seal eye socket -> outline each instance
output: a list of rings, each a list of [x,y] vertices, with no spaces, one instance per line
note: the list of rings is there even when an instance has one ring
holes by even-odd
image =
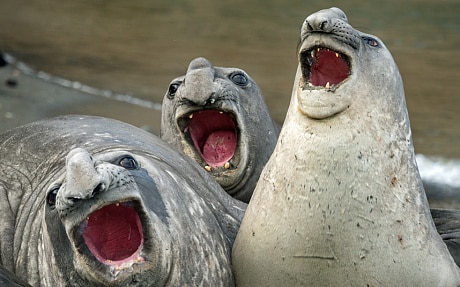
[[[137,161],[131,156],[128,156],[121,158],[117,164],[124,168],[130,170],[138,169],[139,167],[139,165]]]
[[[370,46],[374,47],[378,47],[379,45],[379,44],[376,39],[372,38],[373,37],[363,36],[362,38],[364,42],[365,43]]]
[[[52,188],[50,190],[47,195],[46,200],[47,203],[50,208],[53,209],[55,208],[57,195],[59,191],[60,187],[60,184],[59,186],[55,186]]]
[[[168,98],[172,99],[173,98],[174,98],[177,91],[181,83],[182,82],[175,82],[171,83],[168,89],[168,93],[167,94]]]
[[[234,84],[241,86],[247,86],[249,82],[248,78],[247,77],[244,73],[238,72],[236,72],[229,77]]]

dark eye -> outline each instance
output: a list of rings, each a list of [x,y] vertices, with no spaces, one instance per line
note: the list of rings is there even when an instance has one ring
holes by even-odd
[[[56,186],[52,188],[51,188],[47,195],[46,200],[47,203],[53,210],[56,204],[56,200],[58,192],[60,188],[60,186]]]
[[[137,169],[139,167],[138,163],[134,158],[130,156],[126,156],[126,157],[121,158],[118,164],[126,169],[131,170]]]
[[[376,39],[373,39],[375,38],[364,36],[366,37],[362,37],[363,41],[368,45],[372,46],[373,47],[378,47],[379,45]]]
[[[238,72],[231,75],[230,78],[234,84],[241,86],[245,86],[248,85],[248,79],[246,75],[242,73]]]
[[[175,82],[171,83],[168,89],[168,94],[167,94],[170,99],[174,98],[178,88],[179,88],[179,87],[181,83],[179,82]]]

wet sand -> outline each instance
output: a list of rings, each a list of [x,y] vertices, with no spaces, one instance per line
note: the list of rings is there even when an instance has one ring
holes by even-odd
[[[0,124],[0,132],[37,120],[67,114],[83,114],[109,117],[124,121],[159,134],[161,110],[157,107],[149,107],[115,99],[126,95],[118,95],[108,91],[95,90],[88,87],[89,92],[85,92],[78,82],[71,82],[35,71],[29,71],[20,63],[8,63],[0,68],[0,112],[2,116]]]
[[[234,66],[242,68],[254,78],[261,88],[271,111],[278,122],[283,121],[289,102],[296,66],[296,48],[300,26],[307,15],[320,9],[336,5],[346,12],[351,24],[363,31],[379,36],[392,52],[403,76],[415,147],[418,153],[460,159],[460,84],[458,70],[460,63],[460,3],[456,0],[431,1],[425,0],[398,1],[392,0],[380,3],[378,7],[370,1],[243,1],[157,1],[141,0],[129,2],[118,0],[80,1],[74,2],[51,0],[32,2],[24,0],[8,1],[0,1],[0,49],[41,71],[93,87],[130,95],[155,103],[160,103],[171,79],[185,73],[188,64],[194,57],[205,56],[216,66]],[[3,66],[0,70],[0,131],[39,118],[69,113],[95,114],[119,119],[140,126],[147,126],[156,131],[159,124],[159,114],[156,110],[53,86],[45,82],[44,86],[27,75],[18,75],[17,87],[10,87],[4,81],[14,72]]]

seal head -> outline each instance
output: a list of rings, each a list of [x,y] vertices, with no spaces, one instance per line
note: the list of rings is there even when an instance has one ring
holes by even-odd
[[[32,123],[1,134],[0,189],[0,207],[3,211],[0,217],[0,241],[1,275],[3,268],[10,271],[33,286],[182,286],[187,285],[234,286],[230,265],[230,251],[246,204],[232,198],[195,162],[152,134],[125,123],[101,117],[67,116]]]
[[[243,201],[249,201],[260,174],[275,146],[279,131],[278,127],[270,115],[263,97],[256,83],[242,69],[232,68],[214,67],[206,58],[196,58],[189,65],[186,75],[177,78],[172,81],[163,100],[161,132],[161,138],[170,143],[204,167],[228,193],[234,197]]]
[[[297,88],[297,99],[300,111],[311,118],[323,119],[346,110],[354,102],[352,98],[356,93],[356,84],[362,89],[377,88],[370,83],[360,81],[363,73],[378,71],[380,67],[375,66],[375,57],[379,58],[379,62],[392,61],[391,56],[378,52],[386,49],[382,42],[374,36],[368,35],[354,29],[350,29],[346,16],[339,8],[333,8],[329,10],[324,10],[307,17],[302,27],[301,40],[299,59],[301,74],[300,82]],[[369,64],[369,68],[363,71],[357,67],[363,67]],[[335,15],[333,18],[329,17],[332,10]],[[388,65],[390,70],[392,65]]]

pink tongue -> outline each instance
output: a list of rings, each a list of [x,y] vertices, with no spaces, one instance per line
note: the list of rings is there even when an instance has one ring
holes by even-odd
[[[202,154],[208,164],[212,166],[222,166],[232,158],[236,147],[236,140],[235,133],[231,131],[220,130],[210,134],[207,138],[203,147]]]
[[[87,220],[87,226],[84,231],[83,237],[87,246],[94,256],[100,261],[104,263],[108,261],[118,261],[127,259],[135,253],[139,249],[143,242],[142,226],[138,215],[134,208],[121,204],[111,204],[92,213]]]
[[[325,49],[320,49],[315,55],[314,63],[311,67],[310,72],[310,81],[312,85],[317,86],[325,86],[329,82],[330,85],[338,84],[347,78],[349,74],[349,67],[347,63],[343,60],[341,56],[334,51]]]
[[[213,167],[222,166],[232,158],[235,152],[237,143],[236,126],[232,119],[224,113],[214,110],[206,110],[194,114],[188,125],[187,129],[193,141],[195,147],[206,162],[208,164]]]

